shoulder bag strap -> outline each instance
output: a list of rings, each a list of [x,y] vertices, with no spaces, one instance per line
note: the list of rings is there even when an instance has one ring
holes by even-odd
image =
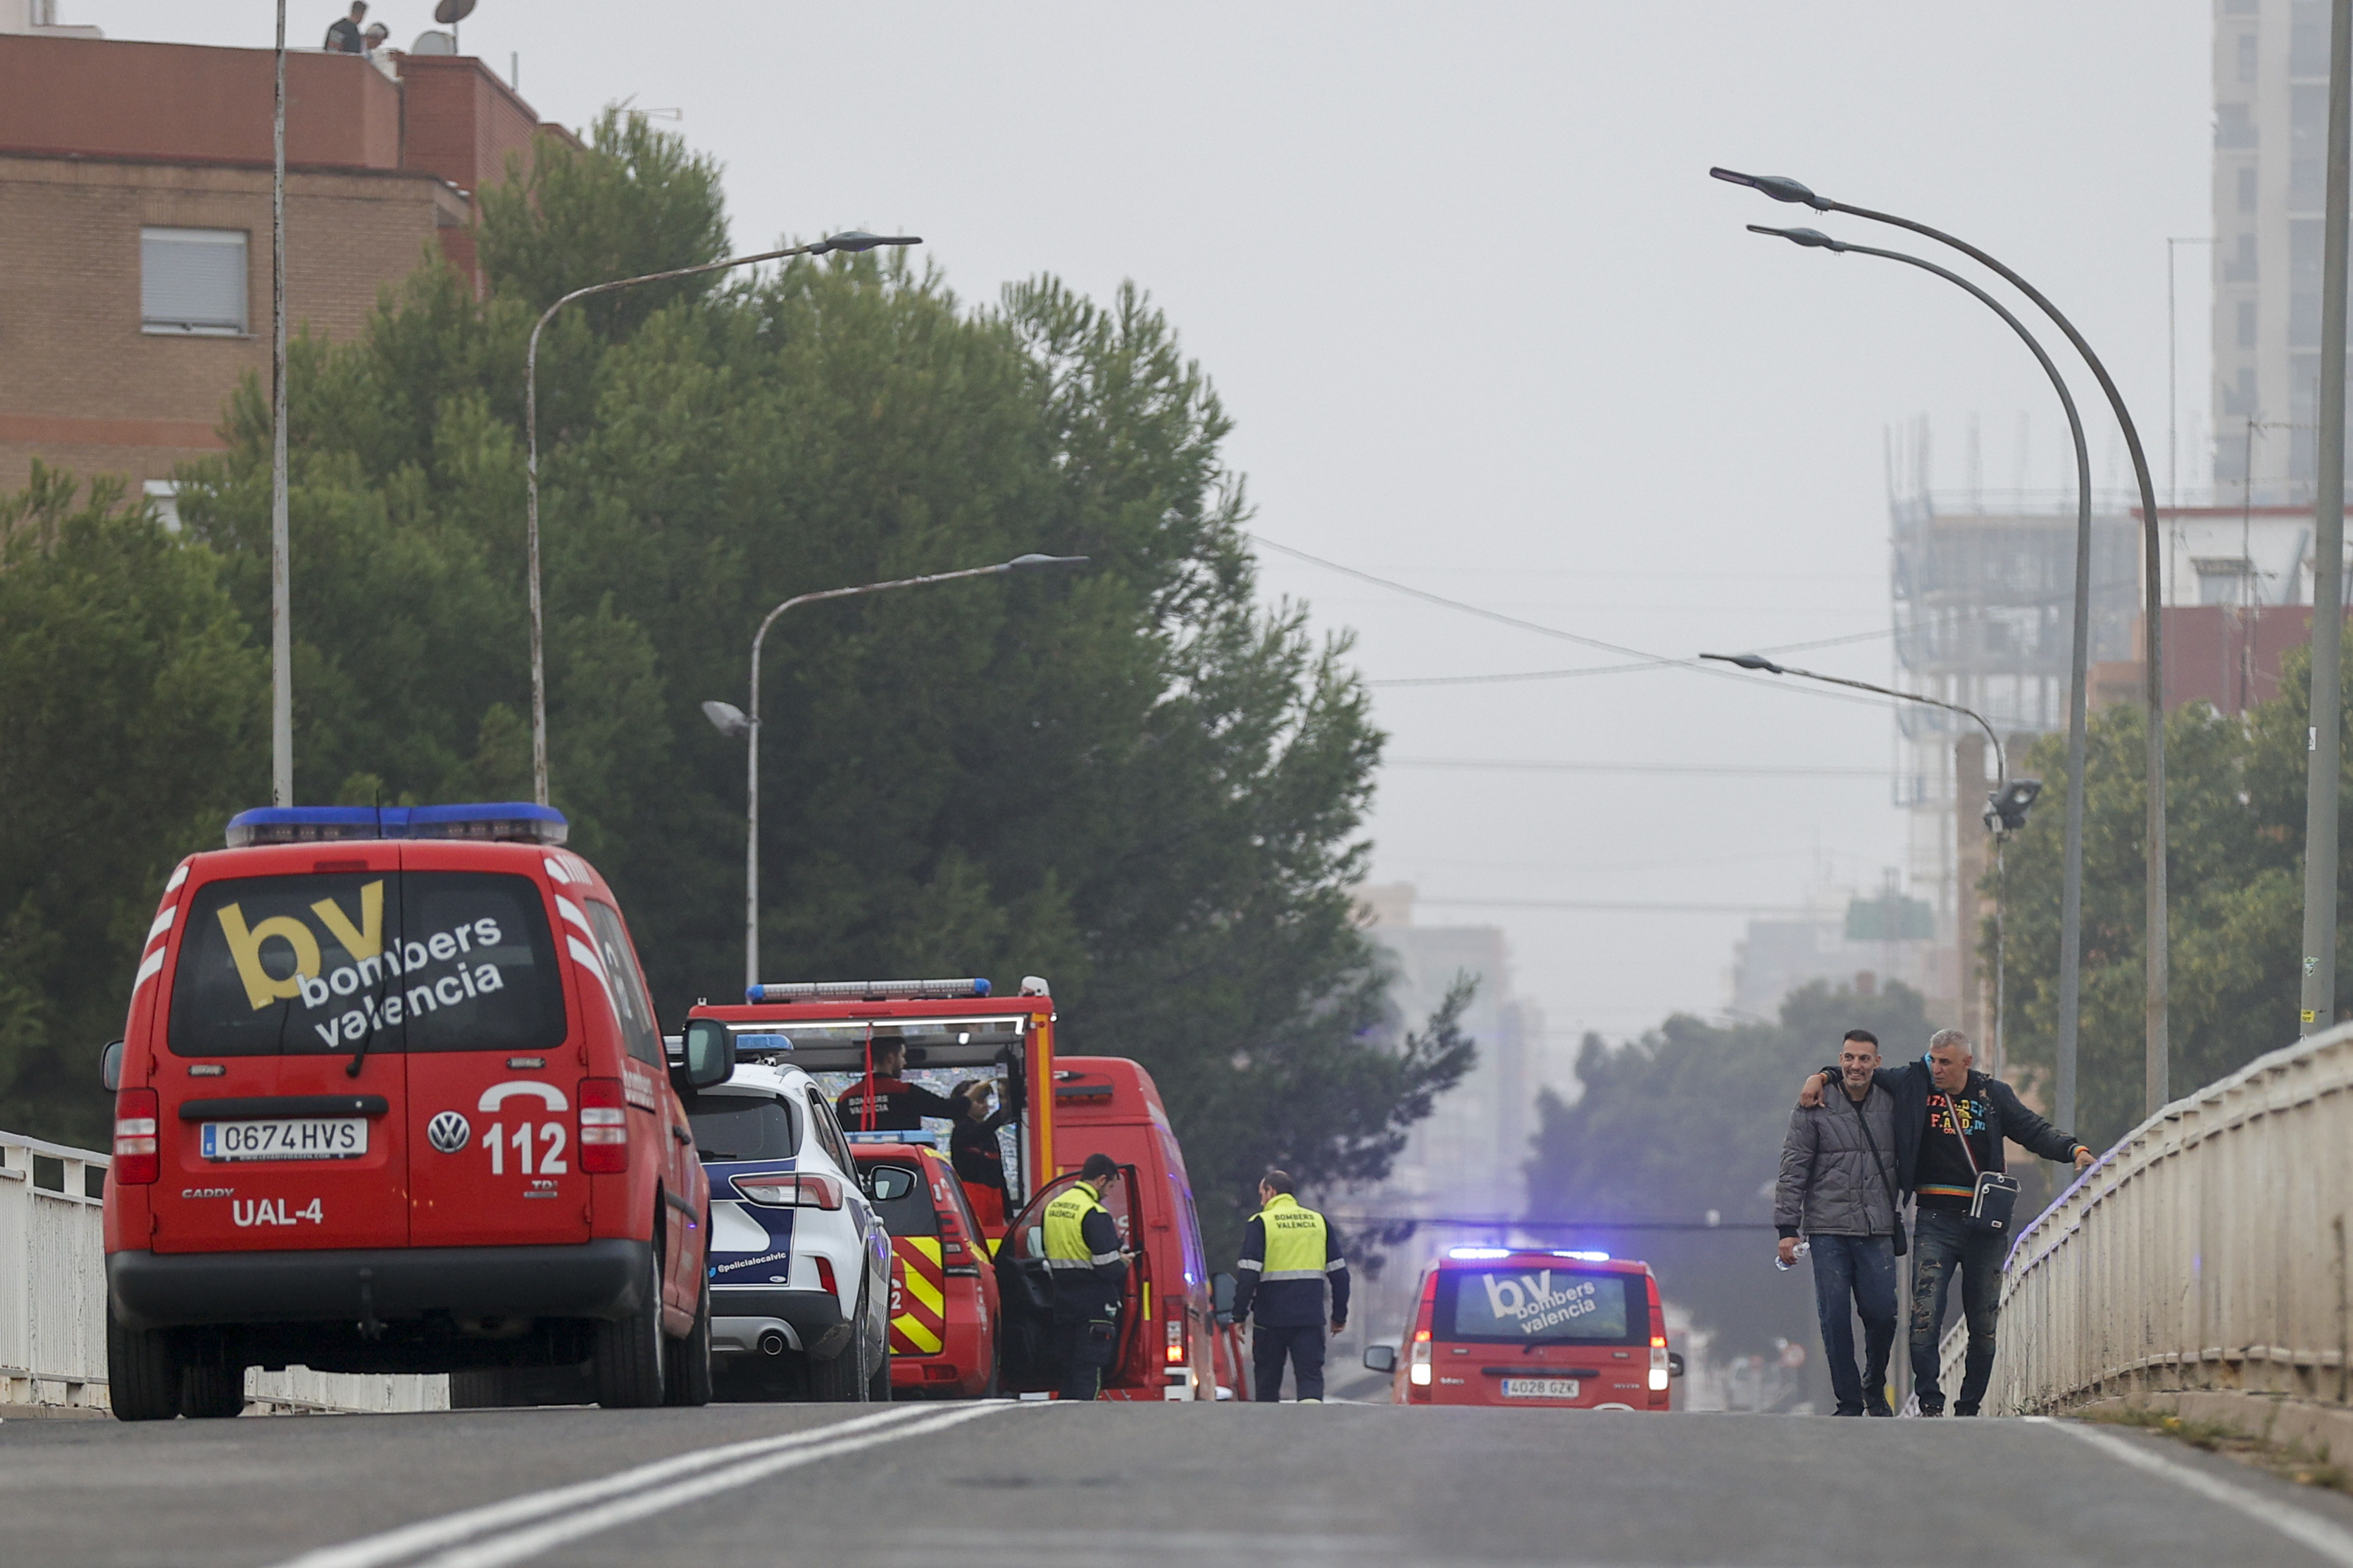
[[[1866,1094],[1863,1101],[1851,1101],[1854,1108],[1863,1137],[1888,1191],[1892,1208],[1900,1224],[1902,1205],[1891,1172],[1876,1146],[1876,1142],[1870,1128],[1864,1108],[1873,1093],[1878,1091],[1875,1083]]]
[[[1957,1138],[1961,1143],[1974,1177],[1982,1174],[1974,1156],[1974,1152],[1959,1125],[1960,1120],[1957,1103],[1951,1093],[1940,1093],[1941,1097],[1947,1105],[1951,1125]]]

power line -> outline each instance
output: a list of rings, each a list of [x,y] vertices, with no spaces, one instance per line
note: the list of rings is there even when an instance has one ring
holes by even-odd
[[[1419,905],[1489,908],[1508,908],[1607,912],[1698,913],[1769,915],[1800,915],[1811,912],[1806,907],[1756,904],[1567,900],[1508,898],[1432,897],[1417,894],[1414,901]]]
[[[1888,770],[1828,766],[1753,766],[1735,764],[1699,764],[1409,757],[1384,759],[1385,767],[1546,772],[1614,774],[1683,774],[1735,777],[1829,777],[1884,779]]]

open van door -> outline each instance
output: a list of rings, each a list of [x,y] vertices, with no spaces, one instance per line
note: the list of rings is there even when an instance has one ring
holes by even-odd
[[[1071,1172],[1045,1184],[1016,1218],[998,1248],[996,1262],[1002,1317],[1000,1346],[1000,1384],[1010,1393],[1051,1390],[1060,1384],[1059,1370],[1051,1359],[1051,1283],[1044,1255],[1043,1215],[1045,1207],[1081,1179]],[[1106,1386],[1131,1375],[1145,1325],[1145,1303],[1149,1294],[1148,1263],[1136,1242],[1134,1217],[1140,1210],[1139,1173],[1134,1165],[1124,1165],[1101,1195],[1103,1207],[1110,1213],[1123,1246],[1131,1252],[1119,1312],[1117,1354],[1103,1373]]]

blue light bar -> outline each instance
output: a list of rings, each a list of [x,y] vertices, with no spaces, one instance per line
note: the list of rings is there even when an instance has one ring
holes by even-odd
[[[1500,1247],[1458,1247],[1450,1249],[1448,1256],[1452,1259],[1473,1260],[1489,1260],[1507,1258],[1513,1256],[1512,1249]]]
[[[528,803],[510,802],[415,807],[320,806],[256,808],[237,814],[227,825],[225,837],[228,847],[361,840],[427,839],[532,843],[553,847],[566,842],[567,820],[554,809]]]
[[[819,982],[756,984],[745,987],[746,1003],[801,1001],[866,1001],[897,999],[958,999],[986,997],[991,994],[991,983],[983,977],[923,980]]]
[[[794,1049],[793,1042],[785,1035],[774,1033],[755,1033],[745,1032],[734,1034],[734,1043],[739,1053],[781,1052],[787,1053]]]

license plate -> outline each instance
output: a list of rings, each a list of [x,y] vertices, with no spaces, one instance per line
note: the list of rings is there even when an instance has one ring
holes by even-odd
[[[1507,1378],[1503,1381],[1503,1394],[1505,1398],[1552,1399],[1574,1400],[1579,1396],[1580,1387],[1578,1380],[1556,1378]]]
[[[199,1147],[203,1159],[218,1162],[353,1159],[365,1154],[367,1148],[367,1121],[364,1117],[323,1119],[305,1118],[202,1122]]]

